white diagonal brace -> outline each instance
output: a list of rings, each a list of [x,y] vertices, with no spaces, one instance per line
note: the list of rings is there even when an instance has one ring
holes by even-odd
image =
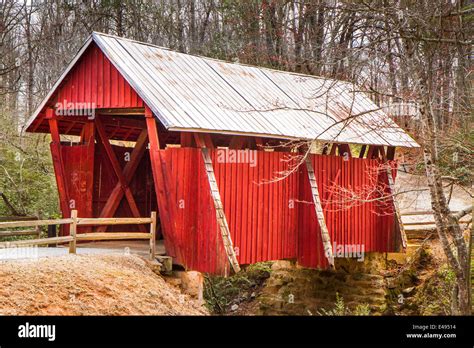
[[[334,268],[334,257],[330,238],[328,229],[326,224],[322,206],[319,194],[316,180],[313,167],[309,154],[305,161],[309,180],[311,188],[312,196],[315,208],[316,216],[320,227],[323,246],[325,254],[330,266]]]
[[[224,210],[215,176],[211,158],[208,149],[204,147],[201,147],[201,151],[205,166],[206,172],[210,186],[211,194],[215,206],[216,212],[217,221],[220,228],[222,238],[224,247],[229,261],[233,269],[236,273],[240,271],[240,267],[236,255],[231,237],[230,232]]]

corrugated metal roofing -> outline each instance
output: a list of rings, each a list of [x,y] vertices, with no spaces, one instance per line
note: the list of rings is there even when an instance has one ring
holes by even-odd
[[[93,33],[86,46],[94,41],[168,130],[179,130],[251,135],[293,139],[318,139],[322,141],[412,147],[418,147],[417,143],[398,126],[363,93],[350,83],[311,76],[237,64],[175,52],[168,49],[100,33]],[[28,124],[43,110],[41,105]]]

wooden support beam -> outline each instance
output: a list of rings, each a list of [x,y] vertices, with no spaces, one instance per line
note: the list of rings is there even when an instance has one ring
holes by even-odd
[[[352,156],[349,144],[340,144],[338,145],[339,155],[342,156],[345,154],[343,153],[347,153],[349,158],[352,157]]]
[[[98,108],[100,109],[96,109],[96,114],[103,115],[143,115],[145,111],[144,108]]]
[[[119,116],[105,115],[100,117],[101,114],[97,114],[96,116],[101,118],[102,124],[106,127],[130,128],[135,129],[142,129],[146,128],[146,122],[142,119],[128,118],[125,116]],[[85,124],[93,121],[87,116],[73,116],[74,122],[81,124]],[[55,118],[59,122],[63,121],[68,122],[72,121],[70,116],[55,116]]]
[[[376,157],[378,153],[377,146],[371,145],[370,145],[367,152],[366,158],[368,159],[372,159],[376,158]]]
[[[367,145],[366,147],[366,145],[362,145],[361,150],[360,148],[359,158],[364,158],[365,153]]]
[[[240,266],[238,261],[236,255],[231,236],[220,195],[219,189],[217,183],[209,150],[206,146],[205,140],[202,134],[195,133],[196,144],[200,147],[210,188],[211,194],[215,207],[218,226],[219,226],[224,247],[228,259],[235,273],[240,272]]]
[[[385,147],[383,146],[379,146],[379,152],[380,158],[381,158],[383,162],[386,162],[387,161],[386,156]]]
[[[193,134],[194,133],[188,132],[181,132],[180,135],[180,141],[181,147],[194,147]]]
[[[387,148],[387,152],[386,156],[387,160],[391,161],[395,159],[395,153],[396,147],[392,146],[388,146]]]
[[[194,133],[194,139],[198,147],[203,148],[214,149],[214,145],[210,136],[210,134],[196,133]]]
[[[129,187],[128,188],[128,183],[123,174],[122,169],[114,151],[108,139],[104,129],[101,122],[98,117],[95,121],[97,132],[104,148],[106,152],[108,158],[111,163],[121,188],[123,191],[127,200],[131,211],[133,216],[137,218],[141,215],[132,193]],[[120,199],[116,199],[116,203],[108,205],[106,204],[101,212],[100,217],[111,217],[115,212],[116,208],[112,209],[120,204]],[[139,227],[143,232],[147,231],[143,225]],[[105,231],[107,227],[103,227],[98,231]],[[110,201],[112,197],[110,196],[108,201]]]
[[[150,154],[151,164],[156,194],[160,220],[162,224],[163,234],[166,238],[168,231],[171,235],[176,232],[177,226],[175,218],[177,215],[176,211],[177,207],[174,203],[174,199],[172,195],[168,194],[167,189],[167,181],[163,169],[163,165],[160,153],[160,144],[156,122],[151,110],[147,107],[145,109],[145,113],[150,149]],[[170,202],[171,200],[171,204],[167,204]]]
[[[262,149],[264,145],[263,139],[259,137],[255,137],[254,140],[255,140],[256,148],[258,149]]]
[[[325,254],[329,264],[333,269],[335,265],[334,262],[334,258],[329,232],[326,224],[320,197],[312,163],[310,157],[307,157],[305,160],[306,167],[311,188],[312,196],[315,208],[316,215],[320,228],[322,241]]]
[[[69,134],[70,131],[75,127],[76,123],[77,122],[71,122],[70,118],[69,120],[69,124],[70,123],[68,127],[64,130],[64,134]]]
[[[55,119],[54,110],[51,108],[46,108],[46,119],[48,119],[52,141],[51,146],[52,159],[54,168],[60,202],[60,206],[63,217],[70,217],[71,213],[69,202],[69,196],[65,178],[65,174],[64,165],[61,152],[61,145],[59,129],[57,120]],[[69,231],[68,226],[66,226],[61,229],[65,235]]]
[[[323,146],[322,153],[320,154],[324,155],[327,155],[328,153],[330,144],[329,143],[325,143]]]
[[[87,145],[91,143],[94,143],[95,139],[95,129],[94,124],[92,121],[84,124],[82,129],[81,136],[81,141],[80,139],[81,144]]]
[[[243,149],[247,143],[248,142],[246,137],[242,136],[232,136],[232,137],[229,143],[229,149]]]
[[[330,156],[335,156],[336,154],[336,149],[338,148],[338,144],[336,143],[334,143],[331,145]]]
[[[94,181],[95,152],[95,126],[92,121],[85,124],[83,128],[84,129],[83,136],[81,141],[87,148],[87,152],[85,164],[86,168],[86,199],[84,211],[80,212],[83,217],[93,217],[93,203]],[[80,232],[90,232],[93,230],[90,228],[85,228]]]
[[[248,145],[248,149],[253,150],[258,150],[257,145],[255,139],[255,137],[249,137],[247,147]]]

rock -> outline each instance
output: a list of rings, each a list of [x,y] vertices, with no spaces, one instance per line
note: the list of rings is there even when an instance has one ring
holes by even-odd
[[[294,267],[290,261],[282,260],[278,260],[272,264],[271,269],[274,271],[284,269],[290,269]]]
[[[405,294],[410,294],[415,288],[415,286],[407,288],[406,288],[401,291]]]
[[[156,260],[147,260],[145,261],[148,266],[153,272],[159,275],[161,275],[160,274],[162,268],[162,264]]]
[[[182,283],[181,279],[180,278],[170,277],[164,277],[164,280],[168,283],[176,287],[180,287]]]
[[[239,307],[237,304],[233,304],[231,307],[232,312],[233,311],[236,311]]]
[[[395,289],[397,287],[396,283],[396,279],[393,277],[387,277],[386,280],[387,284],[387,288],[390,289]]]
[[[193,271],[185,271],[183,272],[177,272],[177,276],[181,279],[181,287],[183,291],[187,294],[192,296],[198,299],[198,301],[203,301],[203,296],[204,278],[201,272]]]

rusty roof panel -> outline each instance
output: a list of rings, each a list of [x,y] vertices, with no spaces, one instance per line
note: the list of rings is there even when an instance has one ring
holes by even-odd
[[[311,76],[237,64],[180,53],[156,46],[104,34],[93,33],[92,38],[167,129],[274,137],[288,139],[317,139],[322,141],[411,147],[418,147],[417,143],[399,127],[363,93],[350,83]]]

